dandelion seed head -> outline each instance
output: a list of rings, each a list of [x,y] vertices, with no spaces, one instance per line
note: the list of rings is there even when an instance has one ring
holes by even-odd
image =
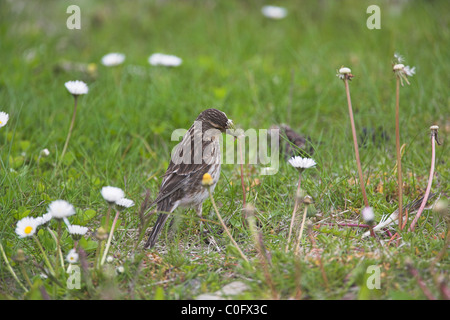
[[[415,67],[406,66],[405,68],[404,66],[404,71],[406,75],[410,77],[414,75],[415,73]]]
[[[393,68],[394,71],[399,71],[404,69],[405,67],[403,64],[399,63],[400,64],[395,64]]]
[[[351,69],[346,67],[343,67],[339,69],[339,73],[343,74],[347,74],[351,73]]]
[[[347,67],[341,67],[341,68],[337,70],[337,74],[336,75],[339,79],[343,80],[346,79],[351,80],[352,77],[353,79],[353,75],[351,73],[351,69]]]
[[[374,222],[374,212],[372,208],[373,207],[364,207],[366,208],[362,209],[362,212],[361,212],[363,220],[367,223],[370,224]]]
[[[402,56],[398,53],[394,53],[394,58],[396,61],[396,62],[400,64],[400,63],[404,62],[404,57]]]

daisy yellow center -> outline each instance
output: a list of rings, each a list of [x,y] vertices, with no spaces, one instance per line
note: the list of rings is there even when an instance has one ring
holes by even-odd
[[[28,227],[25,227],[24,231],[26,234],[30,234],[32,232],[33,228],[30,226],[26,226]]]

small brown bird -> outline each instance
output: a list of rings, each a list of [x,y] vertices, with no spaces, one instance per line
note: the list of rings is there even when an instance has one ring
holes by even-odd
[[[159,193],[156,199],[150,206],[156,204],[159,215],[156,222],[146,243],[144,248],[151,248],[155,245],[159,235],[169,216],[178,206],[194,208],[198,216],[202,216],[202,202],[209,197],[208,191],[201,184],[202,178],[204,174],[209,173],[213,179],[213,183],[210,189],[212,193],[220,175],[221,162],[220,151],[219,136],[228,129],[234,128],[232,120],[228,119],[225,113],[216,109],[208,109],[201,112],[193,124],[183,137],[182,141],[175,147],[171,160],[160,187]]]

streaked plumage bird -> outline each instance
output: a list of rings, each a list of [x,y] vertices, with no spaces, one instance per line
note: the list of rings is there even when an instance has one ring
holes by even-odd
[[[234,127],[232,120],[228,119],[225,113],[216,109],[208,109],[201,112],[193,124],[183,137],[182,141],[174,148],[171,160],[160,187],[159,193],[156,199],[150,206],[156,204],[159,215],[156,222],[146,243],[144,248],[150,248],[154,246],[170,214],[179,206],[193,208],[200,217],[202,213],[202,203],[209,196],[208,192],[201,184],[202,178],[205,173],[209,173],[213,179],[212,192],[220,176],[221,163],[219,137],[226,130]]]

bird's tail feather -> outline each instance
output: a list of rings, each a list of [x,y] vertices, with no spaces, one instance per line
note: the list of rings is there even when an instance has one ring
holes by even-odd
[[[145,244],[144,248],[148,249],[154,247],[159,236],[169,216],[169,214],[161,213],[158,217],[156,222],[146,243]]]

